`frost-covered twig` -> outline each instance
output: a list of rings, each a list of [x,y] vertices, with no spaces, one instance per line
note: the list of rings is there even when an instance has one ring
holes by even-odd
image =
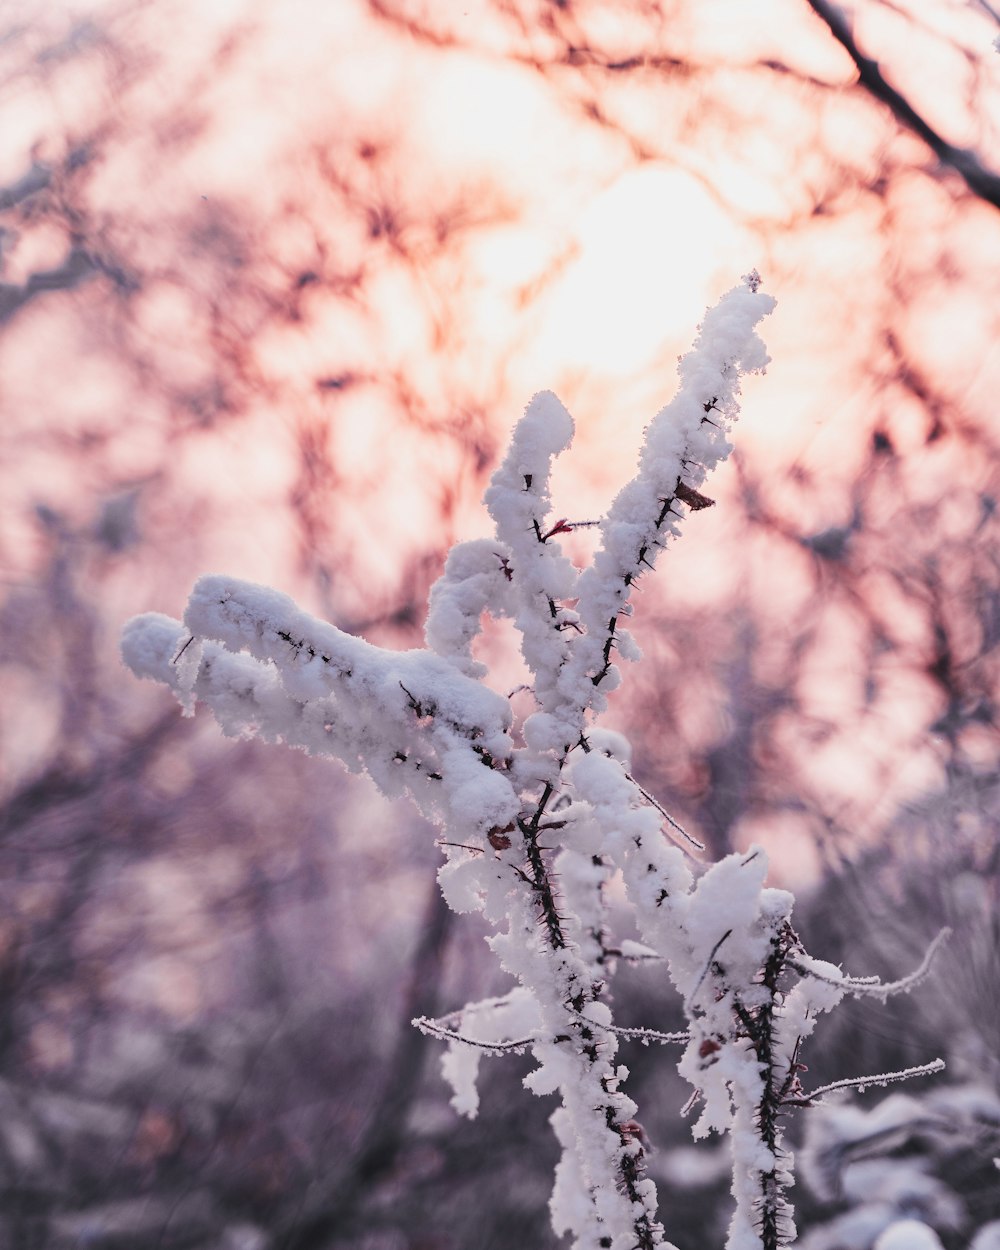
[[[641,796],[659,812],[674,831],[678,833],[687,843],[699,851],[705,851],[705,844],[691,835],[646,789],[642,787],[630,773],[626,771],[625,775],[635,786]]]
[[[415,1017],[410,1023],[424,1034],[443,1040],[451,1041],[478,1048],[488,1054],[497,1055],[508,1052],[522,1054],[535,1038],[529,1037],[504,1041],[481,1040],[469,1037],[446,1027],[438,1021],[425,1017]]]
[[[430,1036],[478,1048],[489,1054],[499,1054],[507,1052],[521,1053],[537,1039],[531,1035],[520,1038],[497,1040],[475,1038],[462,1033],[444,1022],[449,1018],[437,1019],[417,1017],[410,1022],[422,1032]],[[686,1044],[690,1039],[687,1031],[666,1032],[646,1027],[627,1027],[607,1024],[599,1027],[604,1031],[626,1040],[639,1041],[645,1045],[652,1043],[663,1045],[672,1044]],[[587,1017],[581,1015],[580,1019],[587,1023]]]
[[[945,1061],[938,1058],[927,1063],[885,1073],[837,1080],[795,1098],[787,1099],[785,1105],[811,1106],[824,1095],[841,1090],[854,1089],[863,1094],[870,1087],[883,1088],[890,1084],[940,1072],[946,1069]]]
[[[663,1045],[672,1044],[686,1044],[690,1039],[690,1034],[686,1031],[666,1032],[644,1027],[627,1027],[608,1025],[606,1029],[614,1034],[627,1040],[638,1040],[644,1045],[655,1043]]]
[[[939,932],[928,946],[918,967],[906,976],[894,982],[885,983],[874,977],[852,977],[835,970],[834,975],[829,972],[830,965],[817,965],[817,961],[808,959],[791,961],[791,965],[800,975],[817,979],[857,996],[871,996],[884,1000],[891,996],[909,992],[922,982],[929,973],[938,950],[951,935],[951,930],[946,927]]]

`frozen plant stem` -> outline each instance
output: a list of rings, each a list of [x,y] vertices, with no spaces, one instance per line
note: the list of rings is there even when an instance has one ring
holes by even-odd
[[[703,1108],[694,1133],[731,1132],[735,1207],[728,1243],[732,1250],[775,1250],[795,1235],[784,1192],[792,1179],[780,1139],[783,1109],[807,1102],[798,1083],[800,1045],[819,1015],[849,993],[891,993],[807,956],[790,926],[791,895],[764,887],[768,861],[761,850],[728,857],[696,876],[687,846],[698,845],[629,774],[629,743],[595,724],[622,675],[616,661],[640,658],[627,628],[633,589],[675,535],[685,514],[711,506],[701,489],[707,473],[729,453],[728,429],[738,412],[740,379],[768,363],[755,327],[774,305],[753,272],[706,313],[693,349],[680,361],[678,393],[648,426],[636,475],[610,505],[593,562],[581,571],[563,554],[558,541],[575,523],[550,517],[549,481],[553,459],[571,443],[574,422],[553,394],[533,398],[485,495],[496,536],[454,546],[430,595],[425,651],[387,652],[306,615],[281,593],[223,577],[204,577],[194,587],[183,622],[159,615],[138,616],[124,630],[122,650],[131,671],[172,687],[188,715],[205,702],[228,736],[256,736],[338,759],[354,772],[366,771],[386,795],[408,794],[441,828],[441,889],[455,912],[481,911],[492,927],[491,949],[517,984],[507,995],[469,1005],[442,1020],[413,1022],[448,1043],[443,1066],[459,1113],[477,1114],[477,1070],[483,1056],[530,1048],[537,1065],[524,1082],[536,1094],[559,1094],[552,1122],[562,1149],[550,1205],[554,1229],[581,1250],[649,1250],[665,1242],[634,1104],[621,1088],[629,1072],[615,1061],[620,1040],[671,1042],[685,1047],[679,1066]],[[643,941],[639,958],[660,959],[686,1009],[689,1027],[680,1035],[616,1027],[604,991],[621,947],[608,936],[604,884],[620,871]],[[510,698],[493,691],[473,650],[483,613],[513,620],[532,682],[533,711],[516,727]],[[663,820],[687,845],[668,842]]]

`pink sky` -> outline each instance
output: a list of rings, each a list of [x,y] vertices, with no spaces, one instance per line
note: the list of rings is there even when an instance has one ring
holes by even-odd
[[[5,46],[0,184],[14,182],[36,160],[58,171],[44,212],[20,220],[4,247],[6,283],[62,263],[73,222],[106,274],[28,305],[0,338],[2,496],[0,558],[20,576],[41,551],[29,508],[41,500],[83,523],[109,493],[151,478],[143,515],[154,553],[107,576],[103,592],[116,619],[149,607],[178,612],[190,579],[208,567],[276,585],[350,620],[426,551],[486,532],[480,492],[511,424],[536,389],[555,389],[577,420],[577,446],[557,473],[559,515],[598,516],[631,469],[644,424],[672,394],[674,367],[705,307],[756,265],[779,306],[764,330],[774,363],[748,386],[737,448],[774,510],[808,533],[849,520],[848,488],[876,427],[890,431],[910,496],[936,498],[941,479],[985,480],[986,460],[956,438],[925,447],[928,415],[898,383],[885,332],[959,421],[993,435],[999,379],[1000,220],[995,210],[964,195],[956,178],[929,178],[930,153],[854,87],[853,65],[801,0],[713,0],[654,18],[646,5],[580,4],[555,20],[564,39],[648,63],[624,73],[546,62],[561,46],[540,7],[523,30],[487,0],[385,6],[426,29],[423,36],[359,0],[65,5],[8,4],[5,22],[26,24]],[[854,5],[863,46],[947,137],[1000,165],[1000,69],[991,22],[975,4]],[[723,506],[699,520],[669,560],[672,593],[688,604],[724,603],[740,578],[766,586],[763,614],[777,630],[812,584],[790,556],[743,549],[725,504],[737,482],[728,466],[712,487]],[[898,720],[816,753],[809,766],[866,788],[928,692],[901,679]],[[325,600],[300,563],[286,502],[301,487],[303,437],[316,439],[325,473],[314,522],[337,569]],[[851,623],[841,628],[808,688],[826,714],[853,706]],[[887,804],[934,774],[931,749],[911,755]],[[126,299],[106,275],[116,266],[141,278]],[[67,153],[87,143],[92,161],[69,171]],[[816,476],[801,490],[785,474],[797,464]]]

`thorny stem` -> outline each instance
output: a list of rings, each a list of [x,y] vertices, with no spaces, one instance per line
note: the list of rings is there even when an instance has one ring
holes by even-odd
[[[637,552],[633,569],[625,573],[622,580],[624,589],[618,614],[610,619],[607,628],[607,635],[602,649],[603,667],[589,679],[596,688],[606,678],[611,667],[611,652],[615,645],[614,635],[617,627],[617,617],[627,604],[630,590],[641,575],[644,567],[652,569],[653,565],[648,558],[651,547],[662,548],[665,544],[654,536],[641,543]],[[659,534],[668,516],[674,512],[673,504],[679,500],[695,511],[711,506],[714,501],[699,493],[678,477],[673,491],[661,501],[661,508],[654,522],[655,534]],[[711,423],[707,413],[715,408],[715,397],[703,406],[706,414],[701,421]]]
[[[550,948],[554,951],[565,949],[567,944],[551,881],[537,840],[547,805],[554,792],[554,785],[546,783],[530,819],[518,822],[524,841],[531,876],[521,873],[534,893],[540,908]],[[633,1219],[637,1250],[653,1250],[660,1243],[659,1230],[647,1214],[638,1186],[643,1174],[643,1156],[626,1150],[631,1141],[628,1131],[618,1123],[608,1074],[599,1080],[608,1100],[603,1107],[606,1126],[618,1135],[623,1148],[618,1157],[619,1182],[621,1189],[637,1213]],[[594,1031],[598,1026],[581,1014],[588,998],[594,1000],[599,996],[601,985],[588,986],[589,993],[579,986],[565,1004],[571,1027],[582,1042],[581,1051],[591,1066],[600,1062],[599,1044]]]
[[[549,538],[563,532],[569,532],[572,527],[561,521],[546,533],[542,533],[540,524],[537,518],[532,518],[532,525],[534,533],[539,544],[545,545]],[[545,595],[550,618],[554,623],[555,630],[561,630],[572,622],[560,621],[559,616],[562,609],[551,595]],[[533,475],[525,475],[525,490],[530,490]]]
[[[548,796],[546,793],[530,821],[518,821],[523,836],[527,858],[531,873],[529,883],[536,896],[552,949],[557,950],[565,948],[567,944],[555,899],[554,891],[542,855],[542,850],[538,843],[538,823]],[[550,794],[552,788],[546,785],[546,791]]]
[[[548,868],[543,858],[543,848],[538,841],[546,808],[559,783],[546,782],[533,813],[516,821],[523,839],[528,871],[516,866],[515,872],[530,890],[540,915],[548,948],[558,954],[570,946]],[[598,1079],[606,1097],[593,1110],[604,1119],[607,1128],[616,1134],[621,1144],[617,1157],[618,1188],[632,1207],[632,1222],[637,1250],[653,1250],[662,1240],[660,1227],[653,1222],[639,1187],[643,1172],[642,1154],[636,1152],[628,1132],[621,1127],[615,1077],[610,1069]],[[582,1015],[585,1004],[598,999],[603,985],[584,983],[572,972],[565,980],[565,1009],[569,1017],[567,1034],[558,1034],[556,1040],[565,1041],[576,1038],[580,1045],[579,1052],[591,1068],[601,1062],[600,1042],[595,1031],[599,1026]],[[547,610],[547,623],[557,634],[570,627],[579,630],[579,626],[564,616],[566,610],[551,594],[543,592]],[[541,546],[568,528],[562,521],[545,532],[536,516],[530,523],[536,540]],[[534,479],[533,474],[523,474],[524,491],[531,491]],[[508,565],[503,570],[509,581],[516,577],[516,570]],[[601,1235],[598,1245],[611,1247],[612,1237]],[[560,774],[566,762],[567,750],[558,763]],[[564,649],[561,664],[566,662],[569,653]],[[595,933],[599,945],[603,946],[602,935]]]
[[[775,1087],[774,1048],[774,1018],[778,979],[784,969],[790,945],[795,940],[790,927],[786,926],[773,940],[771,952],[762,972],[761,983],[767,992],[767,997],[750,1021],[750,1037],[761,1069],[764,1086],[758,1106],[758,1123],[761,1139],[774,1161],[770,1171],[761,1173],[760,1234],[764,1250],[777,1250],[782,1243],[781,1219],[785,1206],[779,1174],[779,1138],[777,1121],[780,1099]]]

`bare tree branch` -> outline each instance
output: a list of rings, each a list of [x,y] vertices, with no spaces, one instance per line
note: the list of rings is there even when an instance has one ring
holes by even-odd
[[[957,173],[976,197],[1000,209],[1000,175],[984,166],[978,155],[971,149],[957,147],[943,138],[903,95],[886,80],[877,61],[864,55],[854,36],[850,19],[839,7],[828,0],[806,0],[810,7],[825,23],[833,35],[848,53],[857,68],[861,85],[873,96],[888,106],[899,123],[920,137],[931,149],[942,164]]]
[[[95,272],[95,265],[89,254],[79,247],[73,247],[60,265],[53,269],[33,273],[23,285],[6,283],[0,284],[0,324],[8,320],[38,294],[48,291],[73,289]]]

